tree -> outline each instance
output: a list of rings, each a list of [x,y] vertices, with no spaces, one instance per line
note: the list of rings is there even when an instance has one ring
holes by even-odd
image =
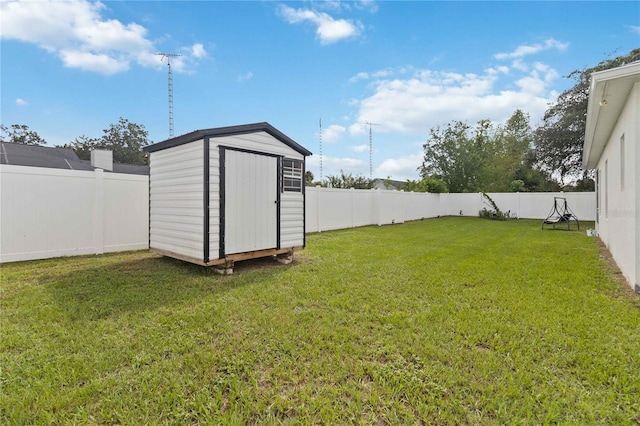
[[[443,130],[439,126],[430,130],[429,140],[423,145],[424,151],[423,163],[418,169],[422,179],[429,177],[440,179],[444,182],[451,192],[472,192],[476,190],[479,171],[482,161],[478,147],[481,139],[475,139],[469,137],[470,128],[466,123],[459,121],[450,122]]]
[[[101,147],[100,146],[100,139],[90,138],[83,135],[76,138],[68,144],[63,145],[64,148],[69,148],[73,150],[80,159],[86,160],[90,160],[91,156],[91,151],[95,149],[106,149]]]
[[[4,125],[0,125],[0,131],[2,134],[2,139],[9,142],[28,145],[46,145],[47,142],[34,131],[30,130],[27,125],[21,124],[13,124],[8,127]]]
[[[591,75],[592,73],[620,66],[640,60],[640,47],[626,55],[604,60],[595,66],[581,70],[575,70],[566,77],[575,79],[576,84],[559,95],[557,102],[546,111],[543,119],[543,123],[535,132],[535,137],[537,164],[540,168],[559,177],[560,183],[564,184],[566,179],[587,178],[586,172],[582,170],[582,153],[586,123],[586,117]]]
[[[372,189],[374,181],[361,175],[355,177],[350,174],[346,174],[341,169],[340,176],[336,176],[330,175],[322,182],[322,187],[335,188],[343,188],[366,189]]]
[[[142,150],[143,147],[149,145],[148,134],[143,125],[132,123],[121,117],[117,124],[111,124],[108,128],[103,130],[104,133],[102,137],[97,139],[84,136],[79,137],[64,146],[64,147],[73,149],[80,159],[90,160],[90,154],[92,150],[97,149],[113,150],[113,159],[115,162],[122,163],[146,165],[148,162],[147,155]]]
[[[441,193],[447,193],[448,189],[446,184],[443,180],[430,177],[424,177],[421,181],[409,180],[402,184],[399,189],[408,192],[418,192]]]
[[[306,186],[310,186],[313,184],[314,176],[312,172],[310,171],[306,171],[305,174],[305,184]]]
[[[483,173],[480,182],[480,189],[489,192],[503,192],[512,190],[514,180],[520,180],[515,177],[516,172],[523,167],[526,155],[532,143],[532,132],[529,122],[529,114],[519,109],[512,114],[503,127],[499,126],[495,129],[494,136],[486,143],[485,161],[482,169]]]
[[[431,178],[441,179],[450,192],[495,192],[549,190],[547,174],[535,168],[535,157],[532,150],[533,136],[528,114],[521,110],[516,110],[504,125],[495,125],[489,120],[480,120],[474,129],[459,121],[450,123],[445,129],[436,128],[431,130],[430,138],[424,146],[424,155],[423,164],[419,169],[422,179]]]

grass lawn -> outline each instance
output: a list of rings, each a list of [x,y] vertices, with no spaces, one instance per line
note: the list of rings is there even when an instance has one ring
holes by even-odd
[[[619,282],[599,253],[598,240],[579,232],[540,230],[540,220],[501,222],[458,217],[427,220],[386,227],[370,227],[308,235],[306,250],[287,266],[267,260],[238,263],[233,276],[219,276],[212,270],[144,252],[57,259],[1,265],[0,420],[6,424],[318,424],[640,424],[640,299]]]

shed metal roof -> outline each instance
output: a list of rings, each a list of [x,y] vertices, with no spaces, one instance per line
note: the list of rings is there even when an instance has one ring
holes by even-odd
[[[294,150],[305,156],[310,156],[312,153],[278,130],[267,122],[206,129],[195,131],[144,147],[143,150],[147,152],[154,152],[178,146],[209,137],[219,137],[261,132],[266,132]]]

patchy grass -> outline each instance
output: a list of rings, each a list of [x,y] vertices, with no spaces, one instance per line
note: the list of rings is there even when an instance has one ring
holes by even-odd
[[[187,424],[191,423],[258,424],[302,423],[307,424],[640,424],[640,303],[638,297],[625,293],[600,256],[598,241],[580,232],[540,230],[540,221],[495,222],[472,218],[444,218],[383,227],[371,227],[309,235],[307,248],[294,264],[286,266],[260,261],[237,264],[235,276],[219,276],[209,269],[141,252],[7,264],[1,268],[0,417],[5,424]]]

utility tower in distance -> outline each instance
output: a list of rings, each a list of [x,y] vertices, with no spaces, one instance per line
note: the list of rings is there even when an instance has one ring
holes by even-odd
[[[322,154],[322,121],[320,117],[319,122],[319,162],[320,180],[321,184],[323,180],[323,168],[322,159],[323,161]]]
[[[167,59],[168,69],[168,93],[169,115],[169,138],[172,138],[174,136],[173,113],[173,83],[171,67],[171,57],[183,56],[179,54],[165,53],[157,53],[156,55],[161,56],[161,61],[164,61],[165,57]]]
[[[373,123],[365,120],[365,124],[369,126],[369,160],[370,178],[371,181],[372,177],[372,126],[378,126],[382,124],[377,123]]]

